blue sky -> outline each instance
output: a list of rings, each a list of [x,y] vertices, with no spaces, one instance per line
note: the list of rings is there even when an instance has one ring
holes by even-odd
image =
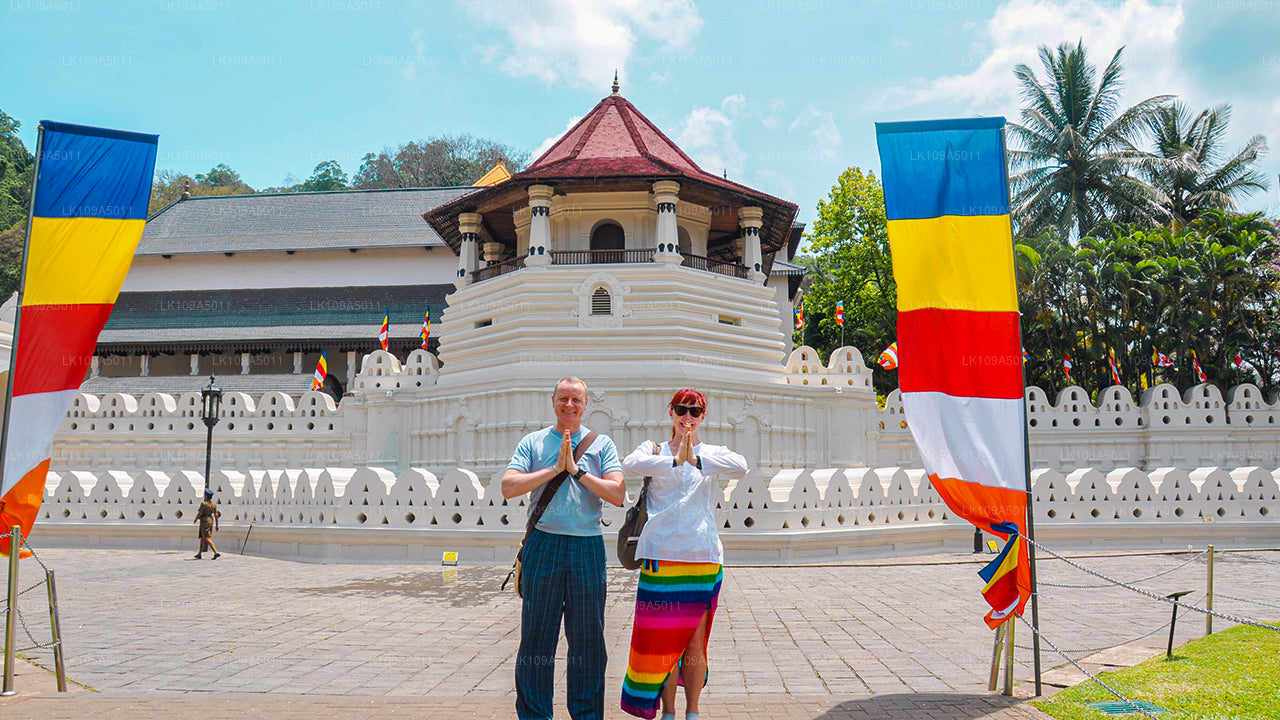
[[[1011,68],[1020,61],[1037,67],[1036,46],[1082,39],[1100,66],[1125,45],[1126,105],[1154,94],[1176,94],[1197,109],[1228,102],[1234,106],[1229,146],[1235,150],[1254,133],[1280,144],[1280,0],[753,0],[697,2],[690,0],[441,0],[430,2],[379,0],[156,0],[138,3],[79,0],[6,0],[0,7],[0,108],[23,123],[22,138],[33,149],[38,120],[50,119],[160,134],[159,168],[195,173],[226,162],[258,189],[307,178],[316,164],[333,158],[351,175],[364,153],[435,135],[469,133],[532,151],[546,146],[607,93],[617,67],[623,94],[706,169],[796,202],[807,223],[841,171],[852,165],[878,171],[873,122],[982,115],[1017,117],[1019,102]],[[1271,189],[1243,202],[1246,209],[1280,210],[1279,161],[1273,152],[1263,162]]]

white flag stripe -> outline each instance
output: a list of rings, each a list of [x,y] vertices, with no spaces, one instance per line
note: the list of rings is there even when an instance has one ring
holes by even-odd
[[[51,440],[79,391],[78,389],[30,394],[14,397],[11,402],[9,435],[5,447],[4,475],[0,491],[0,496],[7,494],[26,473],[50,456]]]
[[[926,471],[941,478],[953,478],[980,485],[1021,491],[1026,489],[1025,457],[1023,445],[1024,399],[963,398],[936,392],[910,392],[902,395],[907,422],[921,456]]]

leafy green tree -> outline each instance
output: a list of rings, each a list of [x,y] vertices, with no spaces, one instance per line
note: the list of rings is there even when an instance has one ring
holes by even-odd
[[[527,153],[493,141],[465,135],[445,136],[404,144],[396,148],[386,148],[380,154],[369,153],[364,156],[360,168],[352,179],[352,188],[366,189],[463,186],[472,184],[500,161],[512,172],[517,172],[527,164],[529,157]]]
[[[346,174],[341,168],[338,162],[331,159],[317,164],[310,178],[299,186],[298,190],[303,192],[344,190],[348,188],[348,179]]]
[[[867,362],[873,365],[882,350],[896,339],[897,310],[896,285],[893,277],[882,186],[874,174],[852,167],[842,173],[826,199],[819,201],[816,220],[806,236],[813,272],[805,298],[806,330],[803,340],[826,357],[840,345],[841,331],[835,320],[836,302],[844,301],[844,344],[857,347]],[[876,370],[874,380],[878,392],[885,393],[897,387],[896,373]]]
[[[0,302],[5,301],[17,288],[21,265],[34,173],[34,156],[27,149],[17,134],[21,126],[20,122],[0,110]]]
[[[1040,58],[1046,77],[1043,83],[1026,64],[1019,64],[1014,71],[1026,103],[1021,113],[1021,123],[1008,124],[1017,147],[1008,153],[1015,173],[1010,179],[1014,190],[1013,215],[1021,236],[1034,236],[1052,227],[1064,237],[1081,237],[1106,220],[1153,222],[1163,217],[1161,193],[1132,173],[1150,156],[1136,147],[1135,139],[1153,113],[1169,99],[1169,95],[1149,98],[1122,112],[1117,112],[1122,79],[1121,48],[1099,76],[1081,41],[1074,46],[1064,42],[1054,50],[1041,45]]]
[[[1268,147],[1264,136],[1254,135],[1239,152],[1228,158],[1223,156],[1222,145],[1231,113],[1230,105],[1223,105],[1194,114],[1182,103],[1176,102],[1157,109],[1146,121],[1154,140],[1156,161],[1147,164],[1143,172],[1148,181],[1165,196],[1164,209],[1176,226],[1186,225],[1207,209],[1235,210],[1235,197],[1267,189],[1264,177],[1255,164]]]
[[[221,162],[206,172],[192,176],[172,170],[161,170],[156,172],[153,181],[149,213],[153,213],[179,199],[185,190],[192,196],[212,196],[254,194],[255,189],[243,182],[238,172]]]

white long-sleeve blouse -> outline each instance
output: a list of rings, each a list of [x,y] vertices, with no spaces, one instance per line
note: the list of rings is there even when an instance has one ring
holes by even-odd
[[[673,468],[673,449],[668,441],[657,446],[651,441],[645,441],[623,460],[623,469],[630,476],[651,476],[647,502],[648,519],[638,541],[636,558],[690,562],[723,563],[723,549],[718,534],[715,519],[716,494],[720,492],[719,478],[741,478],[748,470],[745,457],[722,446],[700,443],[694,447],[694,453],[700,461],[701,469],[687,462]]]

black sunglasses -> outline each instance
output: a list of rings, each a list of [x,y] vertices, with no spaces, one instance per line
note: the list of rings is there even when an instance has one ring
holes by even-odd
[[[695,418],[701,417],[705,411],[704,408],[697,406],[689,406],[677,404],[671,406],[672,408],[678,416],[684,416],[686,413]]]

